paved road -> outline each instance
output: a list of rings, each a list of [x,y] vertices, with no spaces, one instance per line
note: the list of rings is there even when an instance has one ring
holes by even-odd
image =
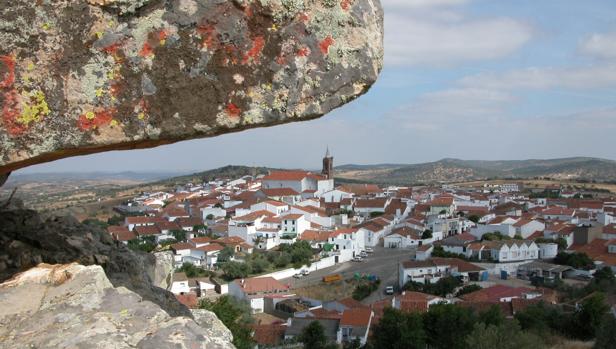
[[[387,285],[397,285],[398,279],[398,266],[400,261],[411,259],[415,253],[415,249],[387,249],[383,247],[374,247],[374,253],[370,254],[363,262],[347,262],[323,269],[311,272],[311,274],[300,279],[288,278],[280,281],[290,284],[292,288],[298,288],[321,283],[323,276],[337,273],[342,274],[345,279],[353,277],[355,273],[375,275],[381,280],[380,288],[362,302],[368,304],[385,297],[384,290]]]

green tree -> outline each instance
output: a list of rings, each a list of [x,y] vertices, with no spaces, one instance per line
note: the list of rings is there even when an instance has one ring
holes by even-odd
[[[196,266],[191,263],[186,263],[186,262],[176,271],[183,272],[184,272],[186,276],[190,278],[194,277],[209,276],[213,274],[209,271],[207,271],[202,268]]]
[[[612,314],[608,314],[602,319],[601,325],[598,329],[595,342],[594,349],[613,349],[616,342],[616,318]]]
[[[233,257],[235,252],[234,249],[229,246],[225,246],[219,253],[217,257],[217,259],[218,263],[222,263],[230,261],[231,257]]]
[[[466,338],[466,344],[468,348],[479,349],[538,349],[546,347],[539,336],[534,334],[522,332],[516,321],[509,321],[498,325],[487,325],[483,323],[476,323],[473,330]]]
[[[450,276],[441,278],[435,283],[427,283],[409,282],[403,287],[405,290],[416,291],[444,297],[454,292],[454,291],[462,282],[458,279],[454,277]]]
[[[478,215],[471,215],[467,218],[471,221],[475,223],[478,223],[480,218]]]
[[[421,238],[424,239],[429,239],[433,237],[433,233],[431,229],[426,229],[422,234]]]
[[[282,268],[287,266],[291,261],[291,258],[289,254],[285,252],[282,252],[276,257],[274,261],[274,265],[278,268]]]
[[[385,308],[383,316],[374,328],[370,344],[374,348],[402,349],[426,348],[426,334],[424,330],[422,316],[418,313],[404,313],[399,310],[391,308]]]
[[[596,333],[600,326],[602,320],[609,310],[609,306],[606,304],[605,295],[602,293],[597,292],[584,299],[579,310],[573,315],[573,320],[570,331],[575,337],[584,340],[589,340],[595,337]]]
[[[115,215],[107,219],[107,224],[110,225],[123,225],[125,220],[125,216]]]
[[[486,325],[491,325],[498,326],[502,325],[505,321],[505,317],[501,309],[498,305],[491,305],[487,310],[483,311],[478,314],[478,320]],[[516,322],[516,326],[520,326],[517,324]]]
[[[253,348],[255,343],[252,338],[252,330],[250,326],[252,321],[251,312],[249,306],[245,303],[238,302],[228,296],[223,296],[214,301],[202,300],[200,304],[200,308],[209,310],[216,314],[218,318],[231,332],[233,336],[233,344],[239,349],[249,349]]]
[[[303,329],[298,339],[299,342],[303,343],[305,349],[321,349],[325,347],[327,343],[327,340],[325,334],[324,329],[321,323],[317,321],[313,321],[307,326]]]
[[[614,273],[610,267],[603,267],[595,272],[594,276],[594,280],[598,283],[602,283],[604,282],[609,284],[613,284],[616,280]]]
[[[476,284],[471,284],[467,285],[463,286],[465,287],[460,288],[456,294],[457,297],[477,291],[482,289],[482,287]]]
[[[207,226],[203,224],[198,224],[193,226],[193,231],[194,233],[201,232],[205,232],[207,228]]]
[[[555,258],[554,263],[562,265],[567,265],[577,269],[583,268],[586,269],[590,269],[594,268],[594,262],[587,254],[583,252],[569,253],[563,252],[559,252]]]
[[[174,230],[170,232],[176,241],[182,242],[186,241],[186,232],[183,230]]]
[[[206,220],[213,220],[214,218],[213,214],[209,214],[206,216]]]
[[[357,338],[355,338],[355,339],[349,342],[345,342],[343,345],[343,349],[360,349],[361,347],[361,341]]]
[[[516,313],[515,318],[519,323],[522,329],[526,331],[530,331],[538,335],[543,336],[550,333],[555,332],[559,334],[567,334],[568,328],[572,321],[571,316],[563,312],[560,308],[541,301],[539,303],[530,305],[523,310]]]
[[[230,261],[222,264],[222,268],[224,275],[226,279],[230,280],[247,277],[251,273],[250,267],[248,264],[241,262]]]
[[[257,257],[259,258],[252,259],[250,262],[251,270],[253,274],[257,274],[265,272],[270,266],[270,264],[266,258],[262,257]]]
[[[428,312],[424,314],[424,326],[427,337],[427,344],[435,348],[452,349],[467,348],[466,344],[463,339],[473,330],[474,324],[477,320],[471,310],[451,304],[440,304],[431,306]]]

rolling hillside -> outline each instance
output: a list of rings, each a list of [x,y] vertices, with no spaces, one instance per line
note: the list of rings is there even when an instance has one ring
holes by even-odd
[[[541,160],[536,159],[528,160],[496,161],[445,159],[434,162],[408,165],[398,164],[363,165],[345,165],[336,167],[336,177],[382,183],[402,184],[419,183],[442,183],[501,178],[519,179],[541,177],[563,180],[590,180],[606,182],[616,181],[616,161],[596,158],[578,157],[572,158]]]

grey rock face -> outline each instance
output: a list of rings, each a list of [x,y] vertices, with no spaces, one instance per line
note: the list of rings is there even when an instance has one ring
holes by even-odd
[[[211,327],[203,327],[188,317],[171,317],[155,304],[144,300],[138,295],[123,287],[115,288],[107,278],[103,269],[99,266],[84,266],[76,264],[60,265],[42,264],[0,284],[0,348],[171,348],[234,348],[227,333],[220,329],[220,323]]]
[[[217,317],[213,312],[203,309],[191,309],[191,312],[196,323],[197,323],[211,333],[212,337],[217,339],[221,345],[228,342],[232,342],[233,338],[232,334]]]
[[[156,258],[153,254],[139,253],[130,250],[124,245],[115,243],[107,232],[98,227],[81,224],[72,217],[58,217],[44,220],[36,211],[20,209],[0,210],[0,281],[6,280],[16,273],[23,271],[40,263],[61,264],[76,262],[85,265],[101,264],[114,287],[123,286],[138,294],[146,300],[156,303],[171,315],[192,316],[186,307],[177,301],[173,294],[161,288],[154,286],[153,281],[162,286],[167,283],[163,280],[169,266],[164,263],[165,267],[158,270]]]
[[[33,164],[65,157],[117,149],[145,148],[192,138],[205,137],[252,128],[317,118],[365,93],[376,80],[383,64],[383,14],[378,0],[42,0],[11,0],[0,3],[0,174]]]
[[[152,281],[154,286],[159,287],[166,290],[169,290],[173,281],[174,263],[173,253],[170,251],[166,251],[162,252],[157,252],[153,254],[155,258],[155,264],[148,271],[149,276]]]

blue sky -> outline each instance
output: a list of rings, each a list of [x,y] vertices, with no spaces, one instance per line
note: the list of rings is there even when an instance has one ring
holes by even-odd
[[[385,10],[385,67],[379,80],[366,95],[318,120],[247,131],[207,139],[188,141],[146,150],[111,152],[67,159],[28,168],[22,172],[100,171],[200,170],[235,164],[298,168],[318,168],[326,146],[330,146],[336,163],[413,163],[437,160],[446,157],[469,159],[515,159],[590,156],[616,159],[616,1],[606,0],[381,0]]]

